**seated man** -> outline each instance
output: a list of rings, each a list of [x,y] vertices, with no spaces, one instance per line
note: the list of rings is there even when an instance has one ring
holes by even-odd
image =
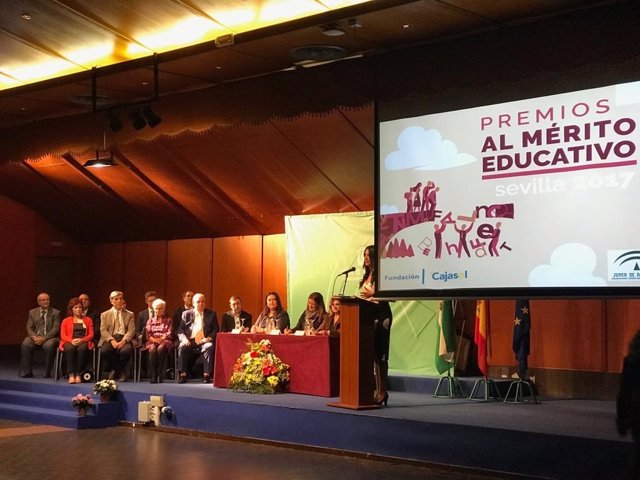
[[[51,370],[56,349],[59,343],[60,323],[60,311],[50,307],[50,296],[45,292],[41,292],[36,299],[39,306],[29,311],[26,327],[28,336],[23,340],[21,347],[21,359],[20,376],[23,378],[33,377],[32,366],[32,357],[34,349],[42,349],[45,354],[45,366],[44,377],[48,379],[51,375]]]
[[[238,329],[243,332],[249,332],[252,324],[252,315],[242,309],[241,300],[239,296],[232,296],[229,301],[230,311],[224,313],[222,317],[222,323],[221,332],[230,332],[235,329]]]
[[[123,293],[119,291],[113,291],[110,295],[110,301],[113,307],[101,314],[101,336],[99,344],[103,363],[109,372],[108,379],[118,378],[118,380],[123,382],[127,380],[126,371],[126,367],[133,351],[131,342],[135,334],[135,322],[133,313],[125,308]]]
[[[178,354],[179,383],[185,383],[187,379],[187,373],[197,358],[202,354],[204,367],[203,382],[210,383],[212,374],[216,335],[219,329],[216,314],[213,310],[205,308],[206,300],[204,294],[198,293],[193,296],[194,308],[183,312],[181,321],[177,332],[179,341]]]

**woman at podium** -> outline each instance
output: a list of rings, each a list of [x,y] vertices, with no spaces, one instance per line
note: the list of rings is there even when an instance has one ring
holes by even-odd
[[[278,293],[274,291],[268,293],[265,298],[265,307],[258,317],[256,322],[251,329],[251,333],[269,333],[277,328],[282,333],[290,327],[290,320],[287,312],[282,307],[280,297]]]
[[[364,275],[359,285],[360,289],[360,295],[365,299],[369,300],[375,304],[376,308],[371,310],[374,316],[371,320],[374,325],[374,370],[376,387],[376,391],[374,397],[374,402],[380,405],[384,404],[386,407],[389,395],[387,390],[388,376],[388,362],[390,339],[390,332],[392,321],[392,313],[388,302],[384,301],[372,300],[375,293],[375,264],[374,260],[376,258],[375,246],[371,245],[365,248],[363,261]]]

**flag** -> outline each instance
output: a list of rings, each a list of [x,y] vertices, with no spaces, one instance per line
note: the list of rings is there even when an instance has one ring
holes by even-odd
[[[478,300],[476,305],[475,328],[475,332],[474,341],[477,347],[477,358],[478,366],[484,377],[488,377],[487,350],[488,324],[488,319],[487,312],[488,308],[486,300]]]
[[[528,363],[528,356],[530,352],[530,333],[531,325],[529,304],[529,300],[516,299],[513,337],[513,349],[516,359],[519,363],[519,369],[518,373],[521,379],[526,378]]]
[[[438,329],[435,359],[436,368],[440,374],[449,370],[453,365],[455,350],[455,328],[453,316],[453,308],[451,300],[440,301],[438,320]]]

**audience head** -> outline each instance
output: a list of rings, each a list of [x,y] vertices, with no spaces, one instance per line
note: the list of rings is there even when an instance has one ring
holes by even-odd
[[[37,302],[40,308],[45,309],[45,310],[49,308],[50,302],[50,298],[49,294],[45,292],[41,292],[37,297]]]
[[[201,313],[204,311],[206,304],[206,298],[204,294],[200,293],[196,293],[193,297],[193,308],[199,312]]]
[[[80,316],[82,312],[82,303],[79,297],[74,297],[69,300],[67,307],[67,315],[70,316],[76,316],[74,315]],[[78,307],[77,309],[74,307]]]
[[[166,302],[159,298],[157,298],[153,301],[151,306],[154,312],[156,317],[163,317],[166,309]]]
[[[279,294],[274,291],[267,293],[265,300],[265,313],[268,313],[270,311],[279,312],[283,310]]]
[[[194,292],[192,291],[185,291],[182,296],[183,304],[185,308],[193,308],[193,302]]]
[[[119,310],[124,308],[126,304],[125,303],[123,292],[119,291],[112,291],[109,297],[111,303],[113,307]]]
[[[241,301],[240,297],[236,296],[232,296],[229,301],[229,305],[231,310],[234,315],[236,315],[240,314],[242,308]]]
[[[87,310],[91,304],[90,298],[87,293],[83,293],[78,296],[83,308],[83,310]]]
[[[148,308],[152,308],[152,303],[156,300],[157,296],[157,292],[155,291],[148,291],[144,293],[145,304],[146,302]]]
[[[312,292],[308,298],[307,305],[307,309],[311,312],[319,311],[320,314],[324,314],[326,310],[325,309],[324,300],[322,294],[318,292]]]

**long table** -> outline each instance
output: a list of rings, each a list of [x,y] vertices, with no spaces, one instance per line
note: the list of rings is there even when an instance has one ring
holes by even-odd
[[[282,335],[217,333],[214,369],[214,387],[226,388],[232,375],[234,366],[240,355],[248,351],[248,342],[258,342],[263,339],[268,338],[271,342],[274,354],[291,367],[289,392],[328,397],[334,397],[339,395],[339,376],[340,348],[339,337],[329,336],[304,336]]]

